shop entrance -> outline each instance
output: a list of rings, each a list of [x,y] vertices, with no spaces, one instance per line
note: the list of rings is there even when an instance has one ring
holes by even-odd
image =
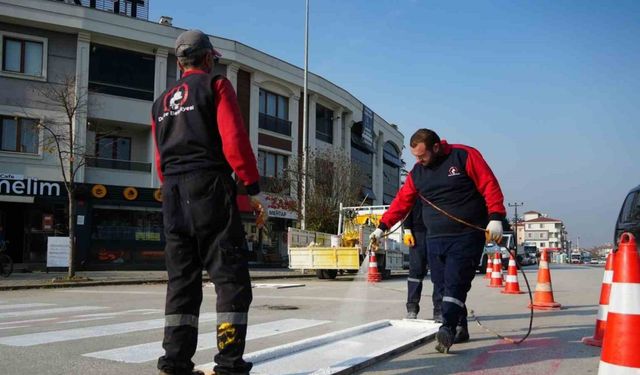
[[[29,204],[22,203],[2,202],[0,205],[0,224],[3,228],[5,238],[8,243],[7,248],[8,254],[12,259],[14,263],[23,263],[24,233],[25,220],[24,216],[28,209]]]

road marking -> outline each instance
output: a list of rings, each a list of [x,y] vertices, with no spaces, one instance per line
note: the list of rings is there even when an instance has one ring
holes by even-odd
[[[56,320],[58,318],[41,318],[39,319],[24,320],[14,321],[4,322],[0,323],[0,327],[15,324],[21,324],[46,321]]]
[[[110,319],[120,315],[135,314],[139,315],[143,315],[156,314],[163,313],[163,310],[157,309],[136,309],[132,310],[127,310],[118,312],[102,313],[88,314],[72,316],[76,319],[57,322],[58,324],[62,324],[78,322],[83,322],[88,321]]]
[[[138,291],[121,291],[99,290],[77,290],[72,289],[68,290],[61,290],[55,292],[62,293],[75,293],[98,294],[121,294],[142,295],[166,295],[166,292]]]
[[[56,304],[42,303],[29,303],[27,304],[22,304],[6,305],[2,305],[0,306],[0,310],[24,309],[35,307],[53,306]]]
[[[263,283],[254,283],[256,284],[252,284],[252,288],[262,288],[281,289],[299,287],[303,287],[306,285],[304,284],[279,284],[269,283],[271,284]]]
[[[3,318],[24,317],[29,316],[48,315],[62,313],[66,313],[82,311],[86,311],[102,309],[106,309],[106,307],[90,306],[75,306],[71,307],[67,307],[46,309],[36,310],[20,311],[16,311],[0,313],[0,319]]]
[[[142,344],[83,354],[82,356],[128,363],[140,363],[155,360],[163,354],[162,341]],[[302,319],[285,319],[271,322],[258,324],[249,326],[246,340],[253,340],[312,327],[328,323],[331,321]],[[198,345],[196,351],[204,350],[216,347],[216,336],[212,333],[198,334]]]
[[[165,318],[157,319],[131,322],[90,327],[44,332],[4,337],[0,338],[0,345],[17,346],[30,346],[88,338],[108,336],[127,333],[163,328],[165,324]],[[216,313],[207,313],[200,316],[200,322],[216,321]]]

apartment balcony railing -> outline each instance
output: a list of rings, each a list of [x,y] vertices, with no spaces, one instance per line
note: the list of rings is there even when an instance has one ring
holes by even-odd
[[[151,172],[151,163],[145,162],[141,162],[125,160],[111,159],[100,158],[92,157],[86,157],[86,166],[90,167],[123,170],[130,171]]]
[[[271,116],[264,113],[259,113],[259,128],[271,131],[285,135],[291,136],[291,121],[284,120],[277,117]]]
[[[92,8],[99,10],[145,20],[148,20],[149,12],[149,4],[150,0],[51,0],[54,1]]]

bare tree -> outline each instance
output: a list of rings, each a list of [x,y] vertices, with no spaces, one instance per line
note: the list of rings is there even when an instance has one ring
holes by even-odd
[[[68,232],[70,243],[68,278],[73,280],[76,271],[74,261],[77,247],[76,238],[76,196],[78,185],[76,181],[79,171],[87,163],[87,155],[86,139],[81,139],[85,132],[75,132],[78,127],[86,127],[85,123],[76,126],[75,121],[86,118],[87,100],[86,96],[77,92],[75,76],[64,76],[57,83],[51,82],[33,87],[40,108],[45,108],[58,115],[42,116],[31,116],[38,118],[37,126],[41,132],[40,141],[44,152],[52,154],[57,158],[68,197]]]
[[[346,206],[354,206],[359,204],[360,192],[364,174],[358,167],[353,164],[350,159],[344,152],[336,150],[329,150],[325,151],[315,151],[309,152],[307,161],[308,165],[307,172],[308,181],[306,193],[306,229],[329,233],[335,233],[338,225],[339,208],[341,203]],[[300,187],[302,179],[302,160],[299,158],[290,160],[286,175],[287,180],[278,182],[279,186],[286,185],[290,186],[294,185]],[[298,214],[300,218],[302,213],[298,204]],[[299,199],[303,192],[298,190]]]

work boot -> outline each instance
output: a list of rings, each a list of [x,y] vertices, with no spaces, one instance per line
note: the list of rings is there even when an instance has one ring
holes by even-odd
[[[456,328],[456,332],[454,340],[454,343],[457,344],[461,343],[468,342],[470,338],[468,330],[468,327],[464,326],[457,326]]]
[[[417,315],[418,313],[414,311],[408,311],[405,319],[417,319]]]
[[[180,373],[181,374],[180,375],[184,374],[185,375],[205,375],[205,373],[199,370],[195,370],[195,369],[188,373]],[[179,373],[168,372],[163,371],[165,370],[160,370],[159,375],[178,375]],[[212,374],[215,375],[215,372]]]
[[[438,352],[442,353],[447,354],[449,353],[449,349],[452,345],[454,340],[454,336],[451,330],[447,327],[441,326],[436,334],[437,344],[435,348]]]

